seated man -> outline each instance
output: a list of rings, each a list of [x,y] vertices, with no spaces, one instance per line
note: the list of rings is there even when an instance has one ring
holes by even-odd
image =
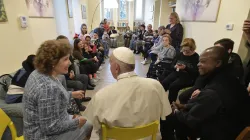
[[[205,86],[201,90],[200,94],[193,98],[189,100],[187,104],[181,104],[173,103],[173,107],[174,113],[165,120],[161,122],[161,132],[163,136],[163,140],[174,140],[173,134],[175,129],[177,139],[186,140],[188,135],[190,139],[194,139],[198,136],[203,140],[234,140],[245,127],[249,125],[249,119],[250,115],[249,111],[249,103],[248,94],[245,88],[235,76],[232,76],[228,70],[228,64],[229,56],[227,52],[224,48],[220,47],[212,47],[207,49],[201,54],[198,66],[200,75],[205,76],[206,74]]]
[[[24,88],[28,78],[31,73],[35,70],[33,62],[35,57],[35,55],[29,55],[26,60],[22,62],[22,64],[23,68],[19,69],[14,76],[11,82],[11,84],[8,88],[7,94],[5,100],[7,104],[16,103],[18,103],[22,102],[23,92],[24,94]]]
[[[147,27],[147,30],[145,34],[144,33],[144,38],[143,40],[145,41],[145,45],[143,47],[142,51],[144,58],[144,62],[143,60],[142,64],[144,64],[144,65],[148,63],[147,56],[148,58],[148,51],[150,50],[154,43],[152,41],[154,37],[154,31],[152,30],[152,26],[150,23]]]
[[[115,126],[118,127],[134,127],[143,125],[148,124],[161,118],[165,121],[165,116],[168,116],[171,112],[170,104],[166,95],[164,89],[158,81],[151,79],[144,78],[137,76],[134,71],[135,67],[135,58],[132,51],[125,47],[119,47],[113,51],[113,53],[110,58],[110,66],[111,72],[114,78],[117,79],[117,82],[106,87],[97,92],[87,107],[83,115],[84,116],[92,121],[96,130],[101,130],[101,123],[105,123],[111,127]],[[113,101],[108,103],[107,100]]]
[[[220,40],[219,40],[214,43],[215,46],[224,47],[229,54],[230,57],[228,62],[230,65],[230,71],[232,75],[236,77],[243,83],[243,77],[244,71],[242,62],[240,56],[237,54],[232,52],[232,51],[234,47],[234,41],[233,41],[230,39],[225,38]],[[196,81],[194,86],[191,88],[182,93],[179,97],[180,102],[182,103],[186,103],[190,98],[193,93],[195,94],[192,96],[197,96],[195,95],[199,94],[201,88],[203,88],[204,84],[203,80],[204,80],[207,78],[203,76],[199,76]]]
[[[128,27],[127,25],[126,30],[124,37],[124,41],[125,47],[129,48],[131,37],[132,39],[132,30],[131,32],[129,25]]]
[[[114,26],[112,26],[111,25],[110,30],[108,34],[110,38],[111,42],[111,45],[110,46],[114,48],[118,47],[117,46],[117,38],[119,35],[117,31],[117,29],[116,31]]]
[[[140,24],[140,29],[139,33],[137,37],[137,40],[135,42],[135,46],[134,53],[139,54],[142,50],[143,46],[145,46],[144,36],[147,31],[145,30],[145,26],[143,23],[141,26]]]

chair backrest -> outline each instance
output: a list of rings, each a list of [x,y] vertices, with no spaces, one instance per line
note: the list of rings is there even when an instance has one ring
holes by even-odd
[[[237,140],[249,140],[250,138],[250,127],[246,127],[239,135],[236,139]]]
[[[17,137],[17,133],[15,127],[13,123],[3,110],[0,108],[0,119],[1,117],[0,121],[0,125],[1,123],[0,128],[0,139],[2,139],[3,134],[7,127],[7,125],[10,129],[12,137],[12,139],[15,139]]]
[[[156,140],[156,135],[158,131],[159,121],[156,121],[154,122],[144,126],[141,126],[133,128],[122,128],[114,127],[110,128],[104,124],[102,124],[102,138],[103,140],[107,140],[107,138],[119,140],[135,140],[152,136],[152,140]]]

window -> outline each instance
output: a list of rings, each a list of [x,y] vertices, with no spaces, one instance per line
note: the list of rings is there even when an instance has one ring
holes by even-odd
[[[104,8],[104,18],[106,18],[108,20],[112,20],[112,9]]]
[[[119,0],[119,20],[127,20],[128,18],[128,5],[127,0]]]
[[[145,9],[143,8],[144,6],[143,7],[144,3],[143,0],[136,0],[135,3],[135,20],[143,20],[144,16],[143,12],[144,13],[143,11]]]

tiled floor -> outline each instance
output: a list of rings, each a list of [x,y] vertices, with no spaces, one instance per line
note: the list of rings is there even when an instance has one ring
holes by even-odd
[[[99,81],[98,82],[96,87],[95,90],[89,91],[88,90],[86,95],[90,97],[94,96],[96,92],[102,88],[103,88],[108,85],[113,83],[117,81],[113,78],[113,77],[110,71],[109,59],[106,59],[104,65],[102,65],[103,68],[99,76],[100,76],[101,80]],[[143,58],[139,55],[135,55],[136,59],[136,66],[135,71],[139,76],[146,77],[146,74],[148,70],[149,65],[143,65],[139,62],[143,61]],[[93,131],[92,135],[91,140],[99,140],[99,136]],[[87,103],[83,103],[86,105],[87,105]],[[156,139],[160,139],[160,136],[159,138]],[[112,50],[111,51],[112,53]]]

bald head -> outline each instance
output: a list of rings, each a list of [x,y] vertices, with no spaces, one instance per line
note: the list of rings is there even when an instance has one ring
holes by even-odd
[[[222,67],[228,63],[229,55],[226,50],[222,47],[211,47],[207,49],[201,54],[198,66],[200,75],[205,75],[212,72],[217,69],[221,67]]]
[[[229,55],[226,49],[223,47],[214,46],[214,47],[207,48],[202,54],[206,53],[208,55],[212,58],[216,60],[217,61],[221,61],[223,65],[228,63],[229,57]]]

